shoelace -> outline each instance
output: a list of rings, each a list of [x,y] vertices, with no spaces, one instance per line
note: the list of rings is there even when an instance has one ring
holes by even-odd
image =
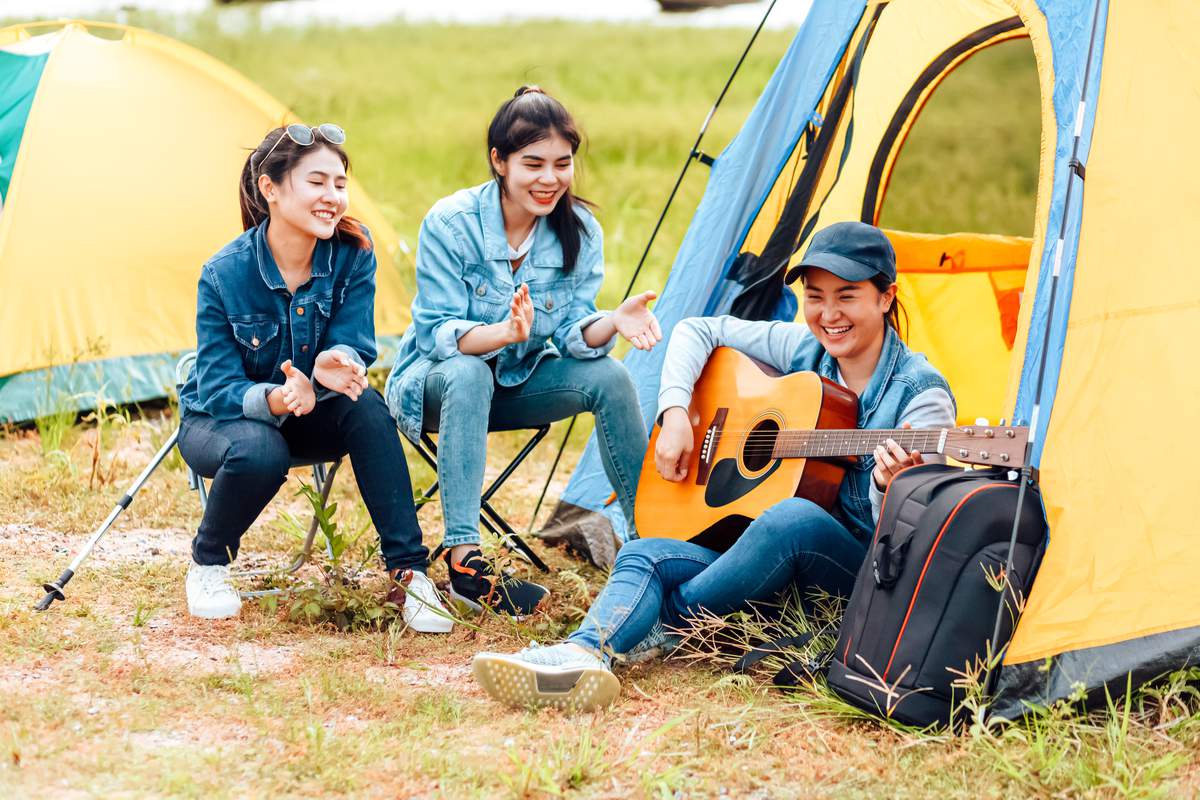
[[[449,570],[465,574],[469,574],[473,577],[487,581],[490,585],[488,593],[480,599],[484,605],[491,605],[497,590],[501,583],[501,576],[492,571],[489,564],[479,554],[473,554],[469,558],[455,565],[448,549],[444,553]],[[470,566],[469,563],[480,562],[482,569]]]
[[[229,585],[229,571],[228,567],[216,569],[205,569],[200,572],[200,581],[201,587],[205,592],[212,593],[223,591],[233,592],[233,588]]]

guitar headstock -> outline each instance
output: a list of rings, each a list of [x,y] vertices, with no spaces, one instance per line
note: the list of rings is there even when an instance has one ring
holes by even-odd
[[[992,427],[975,425],[947,429],[942,454],[961,462],[980,465],[1009,467],[1016,469],[1023,467],[1029,432],[1028,427]]]

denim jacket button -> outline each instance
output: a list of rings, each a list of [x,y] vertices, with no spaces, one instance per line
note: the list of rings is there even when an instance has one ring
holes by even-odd
[[[303,352],[307,352],[309,348],[310,347],[306,344],[301,346],[301,351]]]
[[[260,342],[259,338],[254,336],[251,340],[251,345],[256,348],[259,346]]]
[[[482,297],[486,294],[486,288],[482,285],[476,288],[476,295]]]
[[[552,298],[548,298],[545,305],[547,310],[553,310],[554,306],[554,302]]]
[[[303,307],[299,307],[295,310],[297,314],[302,316],[304,313],[304,309]]]

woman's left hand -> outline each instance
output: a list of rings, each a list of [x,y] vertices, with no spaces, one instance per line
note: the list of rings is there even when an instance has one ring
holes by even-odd
[[[897,473],[908,467],[923,463],[923,459],[919,451],[907,452],[893,440],[889,438],[884,444],[876,447],[874,451],[875,465],[872,474],[876,487],[882,491],[886,490]],[[905,422],[901,427],[907,429],[911,428],[911,424]]]
[[[337,350],[324,350],[316,356],[312,378],[324,387],[342,394],[356,401],[368,385],[365,368],[344,352]]]
[[[662,331],[656,318],[646,305],[657,297],[656,293],[651,290],[629,298],[618,307],[611,315],[616,330],[637,349],[649,350],[662,339]]]

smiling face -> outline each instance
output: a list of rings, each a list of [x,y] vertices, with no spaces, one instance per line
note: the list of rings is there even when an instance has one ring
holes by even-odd
[[[334,235],[338,223],[346,213],[348,206],[347,175],[339,155],[327,147],[315,146],[298,160],[292,170],[277,184],[266,175],[261,175],[258,180],[259,189],[268,200],[272,225],[283,224],[320,239],[327,239]]]
[[[501,177],[506,199],[522,210],[536,217],[544,217],[550,213],[570,187],[574,170],[574,155],[571,144],[555,130],[546,138],[532,143],[501,160],[496,149],[491,149],[492,166]]]
[[[868,280],[850,282],[820,268],[809,267],[804,270],[804,312],[806,322],[824,348],[838,361],[859,359],[864,357],[877,358],[882,345],[886,323],[884,316],[895,300],[896,285],[892,284],[887,290],[882,292]]]

